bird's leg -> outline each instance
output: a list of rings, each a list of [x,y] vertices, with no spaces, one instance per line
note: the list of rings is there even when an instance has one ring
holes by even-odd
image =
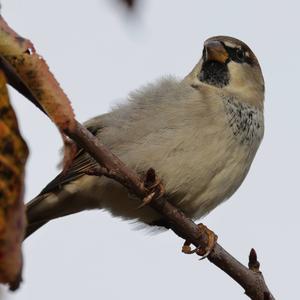
[[[201,246],[196,247],[195,249],[191,249],[190,244],[191,246],[191,242],[187,241],[186,240],[184,244],[182,247],[182,252],[186,254],[191,254],[195,253],[200,256],[202,256],[201,260],[202,259],[206,258],[212,251],[217,241],[218,236],[212,231],[205,226],[204,224],[200,223],[198,226],[200,232],[201,238],[202,236],[205,244],[205,247]]]
[[[162,181],[157,177],[154,169],[152,168],[150,168],[147,172],[145,176],[144,182],[144,186],[149,190],[156,190],[158,191],[160,196],[163,194],[164,194],[165,190],[163,186]]]
[[[161,198],[164,195],[165,191],[164,187],[160,179],[157,177],[154,169],[150,168],[147,172],[144,178],[144,183],[143,181],[144,186],[148,192],[147,196],[145,196],[142,203],[138,208],[141,208],[150,203],[154,197],[157,199]],[[106,177],[114,179],[123,184],[126,186],[126,180],[121,176],[114,170],[110,170],[106,168],[99,165],[91,168],[85,171],[85,174],[92,176],[106,176]]]
[[[145,176],[144,183],[145,189],[149,190],[149,194],[143,199],[143,203],[138,207],[140,208],[145,207],[143,206],[150,204],[152,200],[155,195],[156,199],[160,198],[164,195],[165,191],[165,189],[163,185],[161,180],[157,177],[154,169],[150,168],[147,172]]]

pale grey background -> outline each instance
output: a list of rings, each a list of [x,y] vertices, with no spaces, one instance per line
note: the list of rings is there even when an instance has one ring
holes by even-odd
[[[298,294],[300,258],[299,227],[299,112],[300,108],[299,91],[300,48],[299,29],[299,5],[297,1],[214,1],[144,0],[137,17],[128,21],[127,14],[108,0],[74,1],[2,0],[2,13],[11,26],[22,35],[31,39],[37,50],[47,61],[56,77],[72,101],[78,120],[83,121],[95,115],[108,111],[111,105],[132,90],[165,74],[183,76],[189,72],[201,55],[203,41],[209,36],[222,34],[238,37],[249,44],[261,62],[266,82],[266,129],[265,138],[247,178],[239,190],[231,199],[205,218],[204,222],[219,235],[219,242],[245,264],[250,248],[255,246],[262,264],[262,270],[273,293],[280,299],[296,299]],[[110,217],[107,213],[96,211],[83,213],[52,222],[34,235],[24,244],[24,282],[19,292],[6,294],[8,300],[100,299],[246,299],[240,287],[226,275],[207,261],[198,262],[197,256],[186,256],[180,253],[182,241],[171,232],[153,236],[141,231],[133,231],[130,224]],[[58,153],[61,141],[55,126],[30,103],[15,92],[11,91],[12,100],[17,112],[23,133],[30,147],[31,153],[27,168],[26,187],[26,200],[32,199],[57,173]]]

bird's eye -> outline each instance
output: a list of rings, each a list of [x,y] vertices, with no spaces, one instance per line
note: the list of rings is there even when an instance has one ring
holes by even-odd
[[[238,48],[236,51],[236,57],[239,62],[244,62],[245,60],[245,53],[243,49]]]

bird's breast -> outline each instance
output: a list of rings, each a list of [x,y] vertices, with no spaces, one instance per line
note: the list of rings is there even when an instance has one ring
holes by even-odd
[[[180,191],[178,199],[178,206],[184,210],[190,217],[199,218],[206,214],[222,202],[230,197],[238,188],[245,178],[249,170],[264,133],[264,125],[263,112],[259,109],[242,102],[232,97],[223,97],[223,108],[217,112],[218,118],[223,120],[216,125],[211,125],[213,129],[209,135],[202,135],[198,140],[194,140],[195,145],[194,152],[189,155],[183,154],[182,159],[185,163],[177,167],[178,173],[176,181],[172,189]],[[182,198],[182,191],[186,195]],[[180,189],[178,183],[181,183]]]
[[[263,113],[260,109],[246,103],[244,103],[233,97],[227,96],[223,96],[223,99],[226,116],[234,138],[242,145],[252,146],[257,147],[257,143],[259,145],[264,133],[264,122]]]

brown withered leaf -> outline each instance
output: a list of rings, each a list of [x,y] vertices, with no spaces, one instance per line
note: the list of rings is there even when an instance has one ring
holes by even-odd
[[[75,126],[75,116],[69,100],[50,71],[45,61],[41,56],[37,54],[32,43],[28,40],[23,38],[10,28],[3,18],[0,15],[0,65],[5,73],[10,84],[47,114],[57,126],[62,134],[65,129],[72,130]],[[64,161],[68,163],[72,160],[71,151],[66,150]]]
[[[6,87],[6,78],[0,69],[0,282],[9,284],[12,290],[17,288],[21,280],[22,262],[21,244],[23,240],[26,223],[25,218],[25,209],[23,200],[24,169],[28,153],[28,149],[20,134],[15,114],[10,104]]]
[[[41,56],[37,54],[33,45],[29,40],[23,38],[11,29],[0,15],[0,54],[4,60],[12,66],[18,76],[29,89],[48,115],[61,130],[75,126],[74,114],[69,100],[50,71],[45,61]]]

